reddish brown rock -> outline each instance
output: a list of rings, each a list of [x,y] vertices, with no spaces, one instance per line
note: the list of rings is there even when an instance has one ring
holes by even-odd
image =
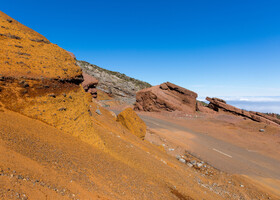
[[[255,114],[269,120],[274,122],[280,125],[280,119],[278,119],[278,118],[273,116],[272,114],[272,116],[270,115],[257,112],[253,113]]]
[[[95,78],[83,72],[83,76],[84,80],[82,83],[82,87],[83,87],[85,91],[91,94],[93,98],[96,98],[97,96],[97,91],[96,87],[98,84],[98,80]]]
[[[156,112],[165,111],[182,111],[188,113],[194,113],[196,110],[196,101],[197,95],[196,93],[176,85],[168,82],[166,83],[139,91],[136,95],[136,101],[134,109],[140,111]]]
[[[216,112],[207,106],[205,106],[201,103],[203,102],[197,101],[196,106],[196,111],[204,113],[208,113],[211,114]]]
[[[268,124],[276,125],[279,126],[280,124],[280,120],[277,119],[261,113],[250,111],[246,111],[235,107],[228,104],[224,100],[216,98],[211,98],[207,97],[206,100],[210,102],[208,106],[210,108],[217,112],[222,111],[228,112],[234,114],[234,115],[238,115],[252,120],[254,121],[261,122]]]

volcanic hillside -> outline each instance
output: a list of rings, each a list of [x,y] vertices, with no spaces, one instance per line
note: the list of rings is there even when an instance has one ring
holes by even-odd
[[[182,199],[250,199],[269,198],[262,188],[258,188],[241,177],[228,175],[209,167],[212,175],[205,175],[167,155],[163,149],[148,142],[143,139],[146,127],[143,123],[131,109],[123,112],[117,119],[115,114],[101,107],[97,101],[92,101],[91,95],[85,92],[80,84],[82,80],[82,72],[75,62],[74,58],[61,48],[53,44],[41,35],[0,12],[0,148],[0,199],[77,199]],[[239,187],[240,182],[246,185],[246,189]],[[129,131],[134,128],[140,131]],[[203,187],[204,182],[208,187]]]

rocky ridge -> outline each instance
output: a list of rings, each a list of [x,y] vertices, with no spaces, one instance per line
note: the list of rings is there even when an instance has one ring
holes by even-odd
[[[156,112],[166,111],[170,112],[177,111],[187,114],[193,114],[198,111],[205,114],[217,114],[222,111],[228,113],[244,117],[245,119],[249,119],[257,122],[261,122],[269,125],[273,125],[280,126],[280,121],[277,117],[277,115],[270,115],[252,111],[246,111],[235,107],[228,104],[224,100],[217,98],[211,98],[207,97],[206,100],[210,102],[208,105],[202,102],[196,100],[197,96],[195,92],[191,91],[176,85],[169,82],[167,82],[160,85],[144,89],[137,92],[136,97],[136,102],[133,109],[137,111]]]
[[[217,112],[223,111],[226,112],[236,115],[238,115],[254,121],[261,122],[268,124],[279,126],[280,126],[280,120],[276,118],[262,113],[250,111],[243,110],[230,105],[226,103],[227,102],[223,100],[218,98],[211,98],[207,97],[206,100],[210,102],[208,106],[210,108]]]
[[[132,78],[118,72],[115,72],[104,69],[97,66],[84,61],[77,61],[77,63],[85,73],[86,73],[97,79],[99,82],[97,89],[99,89],[105,92],[113,97],[117,100],[123,101],[127,103],[132,105],[135,101],[136,92],[142,89],[147,88],[152,86],[148,83]]]

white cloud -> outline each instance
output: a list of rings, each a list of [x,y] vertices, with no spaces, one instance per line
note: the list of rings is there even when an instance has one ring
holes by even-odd
[[[228,104],[232,105],[238,108],[247,110],[252,111],[275,113],[280,113],[280,96],[219,96],[217,97],[226,100]],[[200,100],[205,101],[205,97],[199,97],[198,100]]]

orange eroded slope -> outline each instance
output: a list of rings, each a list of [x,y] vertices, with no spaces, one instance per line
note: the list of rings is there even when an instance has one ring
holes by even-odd
[[[76,64],[75,60],[63,49],[52,43],[40,34],[21,24],[0,11],[0,75],[8,77],[19,77],[36,78],[63,79],[67,79],[81,75],[81,70]]]
[[[0,114],[0,140],[1,158],[0,162],[1,174],[1,184],[0,197],[7,197],[16,193],[24,194],[31,199],[41,198],[45,196],[49,199],[56,199],[74,197],[81,199],[85,199],[101,197],[109,197],[115,199],[130,199],[133,197],[137,199],[177,199],[171,192],[169,188],[175,183],[179,190],[184,189],[187,194],[194,194],[187,186],[187,173],[182,171],[178,165],[179,170],[164,164],[136,146],[140,144],[136,141],[135,146],[114,135],[105,134],[104,138],[109,145],[115,144],[111,151],[119,151],[119,157],[115,158],[104,152],[79,140],[67,135],[56,129],[39,121],[22,116],[16,113],[6,110]],[[153,153],[153,149],[144,143],[143,146]],[[129,163],[125,162],[126,159],[130,160]],[[124,157],[124,162],[120,160]],[[160,173],[165,170],[164,174]]]

